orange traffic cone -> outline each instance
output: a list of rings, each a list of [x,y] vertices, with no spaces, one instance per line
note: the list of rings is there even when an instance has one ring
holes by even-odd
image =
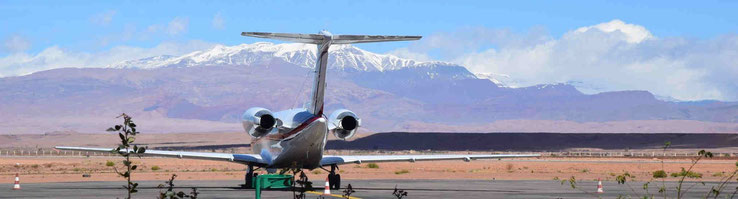
[[[598,177],[598,182],[597,193],[604,193],[602,182]]]
[[[332,194],[330,192],[330,186],[329,179],[327,176],[325,183],[325,187],[323,195],[328,195]]]
[[[19,174],[17,173],[16,172],[15,183],[13,187],[13,190],[20,190],[21,188],[20,189],[19,178]]]

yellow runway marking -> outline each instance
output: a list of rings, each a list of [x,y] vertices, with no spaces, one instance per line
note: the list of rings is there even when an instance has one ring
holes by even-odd
[[[310,191],[305,192],[308,193],[319,195],[323,195],[323,193],[322,192]],[[333,194],[331,194],[327,196],[331,196],[339,198],[345,198],[341,195]],[[360,199],[362,198],[354,197],[349,197],[349,199]]]

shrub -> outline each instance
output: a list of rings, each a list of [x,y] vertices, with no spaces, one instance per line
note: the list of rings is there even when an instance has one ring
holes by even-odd
[[[393,172],[398,175],[400,174],[404,174],[409,173],[409,170],[405,169],[403,169],[401,170]]]
[[[320,174],[323,173],[319,170],[314,170],[310,173],[317,174],[315,175]]]
[[[152,171],[156,171],[162,169],[160,167],[155,165],[156,166],[152,166],[151,169]]]
[[[115,167],[113,167],[118,175],[126,179],[126,185],[124,187],[127,191],[127,199],[132,198],[132,194],[138,192],[137,187],[140,184],[132,182],[131,173],[137,169],[139,165],[134,165],[130,159],[131,155],[136,155],[145,153],[146,148],[142,147],[140,149],[137,145],[133,144],[135,140],[135,136],[140,133],[136,129],[136,124],[133,122],[131,117],[124,113],[117,117],[118,118],[122,117],[124,121],[122,125],[116,125],[107,129],[108,132],[118,132],[118,136],[122,144],[110,151],[116,153],[124,158],[123,163],[125,170],[119,170]]]
[[[111,161],[107,161],[105,165],[109,167],[111,167],[115,165],[115,163]]]
[[[367,168],[369,168],[376,169],[380,167],[375,163],[369,163],[367,166]]]
[[[508,164],[507,163],[506,168],[508,171],[512,171],[514,169],[514,165],[512,164]]]
[[[661,170],[658,170],[653,172],[653,178],[665,178],[667,177],[667,173],[665,171]]]
[[[673,173],[671,173],[671,176],[674,177],[680,177],[685,176],[688,178],[701,178],[703,174],[691,171],[686,171],[683,167],[681,172]]]

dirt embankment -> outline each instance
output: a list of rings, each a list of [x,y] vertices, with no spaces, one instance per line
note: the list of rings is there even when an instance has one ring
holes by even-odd
[[[692,134],[670,133],[649,134],[639,133],[410,133],[394,132],[392,133],[378,133],[351,141],[344,141],[340,140],[330,141],[327,145],[327,149],[354,150],[432,150],[455,151],[553,151],[569,150],[576,148],[588,148],[610,150],[643,149],[660,149],[667,141],[671,142],[670,149],[706,149],[738,147],[738,134]]]

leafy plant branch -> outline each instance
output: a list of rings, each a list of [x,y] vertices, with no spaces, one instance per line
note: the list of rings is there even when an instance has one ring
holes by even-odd
[[[134,146],[135,136],[140,133],[136,130],[136,124],[133,122],[131,117],[124,113],[115,118],[123,118],[123,124],[114,126],[107,129],[110,132],[118,132],[121,143],[114,149],[110,152],[118,154],[124,158],[123,163],[125,170],[120,171],[117,167],[113,167],[116,173],[126,179],[127,183],[124,187],[127,191],[127,198],[130,199],[132,194],[138,192],[137,188],[139,184],[132,182],[132,172],[136,170],[138,166],[133,164],[130,158],[132,153],[140,158],[140,154],[145,154],[146,148],[135,145]]]

